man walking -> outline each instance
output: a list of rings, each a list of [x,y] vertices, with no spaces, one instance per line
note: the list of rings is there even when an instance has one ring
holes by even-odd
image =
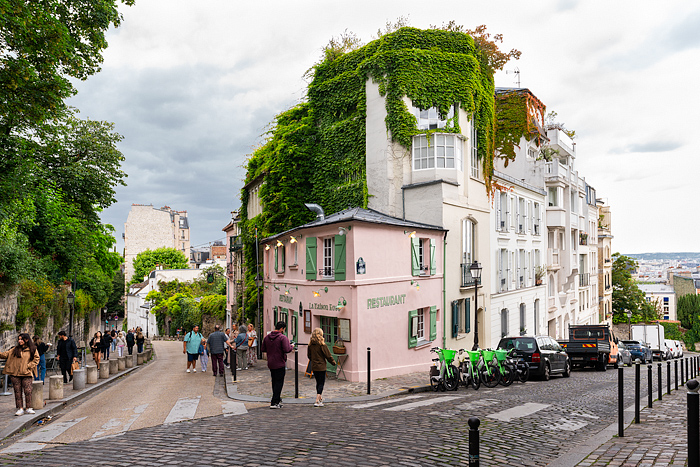
[[[224,352],[224,345],[231,345],[228,336],[220,330],[220,325],[216,324],[215,327],[215,331],[209,335],[207,342],[212,359],[212,371],[214,376],[216,377],[217,373],[224,377],[224,364],[223,360]]]
[[[73,379],[71,367],[72,363],[77,360],[78,351],[74,340],[66,335],[65,331],[61,331],[58,333],[59,339],[57,346],[57,357],[63,377],[64,384],[66,384]]]
[[[112,338],[109,330],[105,330],[102,337],[104,344],[104,360],[109,360],[110,351],[112,342],[113,340]]]
[[[192,372],[196,372],[196,364],[199,354],[199,348],[203,336],[199,332],[199,326],[195,325],[192,331],[186,334],[183,343],[183,354],[187,354],[187,368],[186,372],[190,374],[190,366],[192,366]]]
[[[287,353],[292,352],[294,348],[285,335],[286,323],[283,321],[278,321],[275,326],[275,330],[267,335],[262,342],[262,352],[267,352],[267,363],[270,370],[273,395],[271,400],[270,409],[281,409],[281,393],[283,388],[286,369]]]
[[[134,334],[130,328],[126,335],[126,342],[128,349],[128,355],[132,355],[134,344],[135,346],[135,338]]]

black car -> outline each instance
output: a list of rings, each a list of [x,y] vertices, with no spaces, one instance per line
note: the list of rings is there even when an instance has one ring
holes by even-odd
[[[517,337],[505,337],[500,340],[497,348],[508,350],[515,348],[515,355],[528,363],[531,375],[536,375],[541,376],[546,381],[550,379],[550,375],[555,374],[560,374],[565,377],[569,377],[571,370],[571,362],[568,355],[554,339],[548,336],[539,336],[533,337],[519,336]]]
[[[652,352],[651,348],[647,346],[643,343],[639,341],[633,340],[623,340],[624,345],[630,352],[633,361],[639,359],[643,363],[652,362]]]

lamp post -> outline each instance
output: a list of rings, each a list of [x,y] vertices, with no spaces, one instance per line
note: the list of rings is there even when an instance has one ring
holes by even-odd
[[[73,333],[73,327],[74,309],[74,305],[75,297],[74,292],[70,291],[67,296],[67,300],[69,307],[69,337],[72,337]]]
[[[142,308],[146,309],[146,318],[147,330],[146,337],[149,338],[149,326],[150,316],[149,317],[150,310],[151,306],[152,308],[152,303],[148,300],[146,300],[143,305],[139,306]]]
[[[631,319],[632,313],[629,309],[628,311],[627,309],[626,314],[628,318],[628,334],[630,340],[631,338]]]
[[[472,277],[474,280],[475,293],[474,300],[474,327],[475,325],[474,334],[474,344],[472,350],[475,351],[479,348],[478,329],[478,287],[480,280],[482,269],[481,265],[476,260],[470,265],[470,270]]]

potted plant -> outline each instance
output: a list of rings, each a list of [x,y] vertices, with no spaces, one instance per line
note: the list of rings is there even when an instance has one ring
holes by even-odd
[[[336,354],[345,354],[346,352],[346,348],[343,341],[340,337],[338,337],[333,346],[333,352]]]
[[[544,274],[545,276],[546,268],[542,265],[540,265],[535,268],[535,282],[537,286],[542,285]]]

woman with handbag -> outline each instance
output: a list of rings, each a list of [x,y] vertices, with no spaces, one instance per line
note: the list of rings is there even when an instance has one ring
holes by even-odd
[[[28,333],[21,333],[18,337],[18,344],[9,351],[0,352],[0,359],[7,359],[4,374],[10,376],[14,391],[17,411],[14,415],[19,416],[25,413],[34,414],[34,410],[30,407],[32,392],[32,381],[36,373],[36,369],[40,359],[39,353],[36,348]],[[22,393],[24,393],[24,405],[22,399]]]
[[[103,345],[101,331],[97,331],[93,337],[90,342],[90,346],[94,361],[99,371]]]
[[[252,324],[248,324],[248,345],[249,347],[247,361],[248,366],[254,366],[257,361],[257,334]]]
[[[307,353],[316,382],[317,397],[313,407],[324,407],[322,394],[325,383],[326,375],[326,361],[333,365],[337,364],[331,355],[327,345],[325,343],[323,336],[323,332],[321,328],[315,328],[312,333],[307,349]]]

